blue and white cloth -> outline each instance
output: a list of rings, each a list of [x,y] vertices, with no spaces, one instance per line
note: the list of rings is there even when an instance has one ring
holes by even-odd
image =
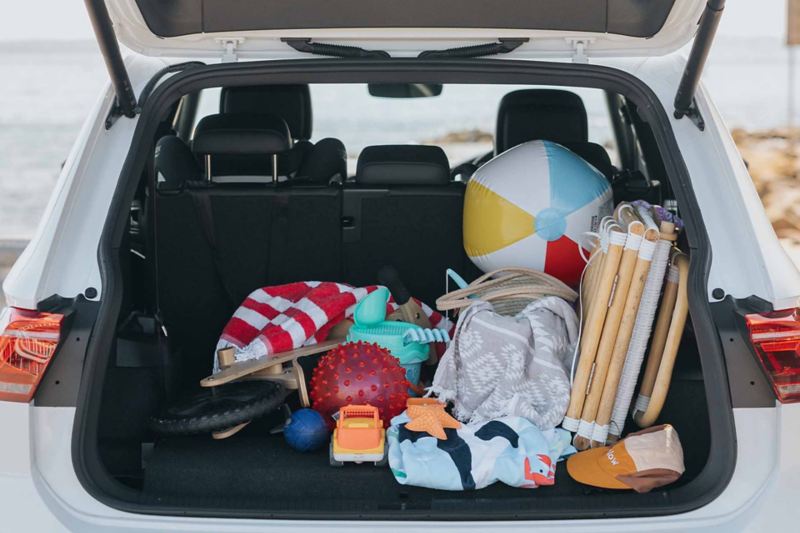
[[[474,424],[462,424],[461,429],[445,429],[447,440],[439,440],[426,433],[407,430],[404,423],[410,421],[405,412],[393,419],[391,426],[387,431],[389,465],[396,480],[401,484],[445,490],[471,490],[483,488],[498,481],[514,487],[529,488],[554,484],[556,463],[576,451],[570,444],[570,434],[559,427],[542,431],[524,418],[511,416]]]

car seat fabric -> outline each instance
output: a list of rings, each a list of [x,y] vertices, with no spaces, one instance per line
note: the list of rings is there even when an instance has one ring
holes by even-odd
[[[202,178],[202,170],[190,148],[183,140],[173,135],[167,135],[159,139],[155,147],[155,166],[157,183],[159,188],[178,189],[187,181],[198,180]]]
[[[445,269],[452,268],[471,280],[477,272],[464,253],[461,236],[464,184],[449,182],[449,165],[445,154],[440,148],[431,146],[368,146],[360,154],[355,183],[346,185],[343,192],[343,212],[344,270],[348,281],[357,285],[369,285],[377,282],[376,273],[384,265],[394,265],[412,294],[430,305],[445,291]]]
[[[220,110],[222,114],[241,113],[274,114],[286,120],[294,144],[279,160],[279,171],[280,175],[298,179],[299,182],[326,185],[332,180],[343,181],[347,178],[346,162],[348,157],[341,141],[333,138],[325,138],[316,143],[311,142],[313,117],[310,90],[308,84],[288,84],[259,86],[227,87],[222,89],[220,99]],[[237,170],[239,174],[263,173],[263,166],[256,168],[241,166]],[[241,161],[240,165],[246,165],[247,161]]]
[[[200,120],[196,127],[192,145],[193,152],[199,156],[205,158],[206,176],[253,175],[272,175],[272,156],[286,153],[292,146],[292,141],[287,123],[277,115],[262,114],[237,113],[209,115]]]
[[[541,139],[558,143],[571,142],[588,142],[588,120],[584,104],[580,96],[572,92],[558,89],[523,89],[506,94],[501,100],[498,112],[495,142],[497,155],[512,147],[527,141]]]

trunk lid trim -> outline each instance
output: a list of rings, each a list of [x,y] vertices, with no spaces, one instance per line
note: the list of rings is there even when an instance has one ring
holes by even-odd
[[[514,53],[519,58],[573,57],[573,40],[593,41],[586,50],[587,56],[663,56],[681,47],[693,37],[705,4],[704,0],[656,0],[644,3],[631,0],[602,0],[589,8],[584,0],[529,0],[530,10],[511,9],[520,2],[509,0],[507,9],[479,0],[411,0],[403,4],[403,10],[366,9],[364,0],[300,0],[305,6],[293,4],[290,12],[284,0],[269,0],[256,11],[249,0],[176,0],[168,10],[164,3],[156,0],[120,0],[109,4],[108,9],[120,40],[126,46],[147,56],[224,58],[225,49],[219,42],[244,38],[236,53],[242,58],[291,57],[293,53],[281,42],[281,38],[309,38],[338,44],[383,49],[413,56],[425,50],[469,45],[502,37],[528,38],[531,42]],[[458,3],[458,9],[446,7]]]

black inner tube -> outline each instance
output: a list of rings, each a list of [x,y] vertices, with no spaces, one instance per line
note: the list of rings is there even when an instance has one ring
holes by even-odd
[[[213,432],[223,430],[272,412],[282,405],[289,392],[281,384],[270,381],[242,381],[202,390],[167,407],[161,414],[150,419],[149,425],[152,430],[163,435],[184,435]]]

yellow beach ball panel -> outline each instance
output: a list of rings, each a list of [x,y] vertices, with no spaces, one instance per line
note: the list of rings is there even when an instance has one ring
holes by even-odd
[[[533,234],[535,230],[535,218],[530,214],[475,180],[471,180],[467,185],[467,190],[465,195],[463,236],[465,250],[470,257],[484,256],[503,248]]]

